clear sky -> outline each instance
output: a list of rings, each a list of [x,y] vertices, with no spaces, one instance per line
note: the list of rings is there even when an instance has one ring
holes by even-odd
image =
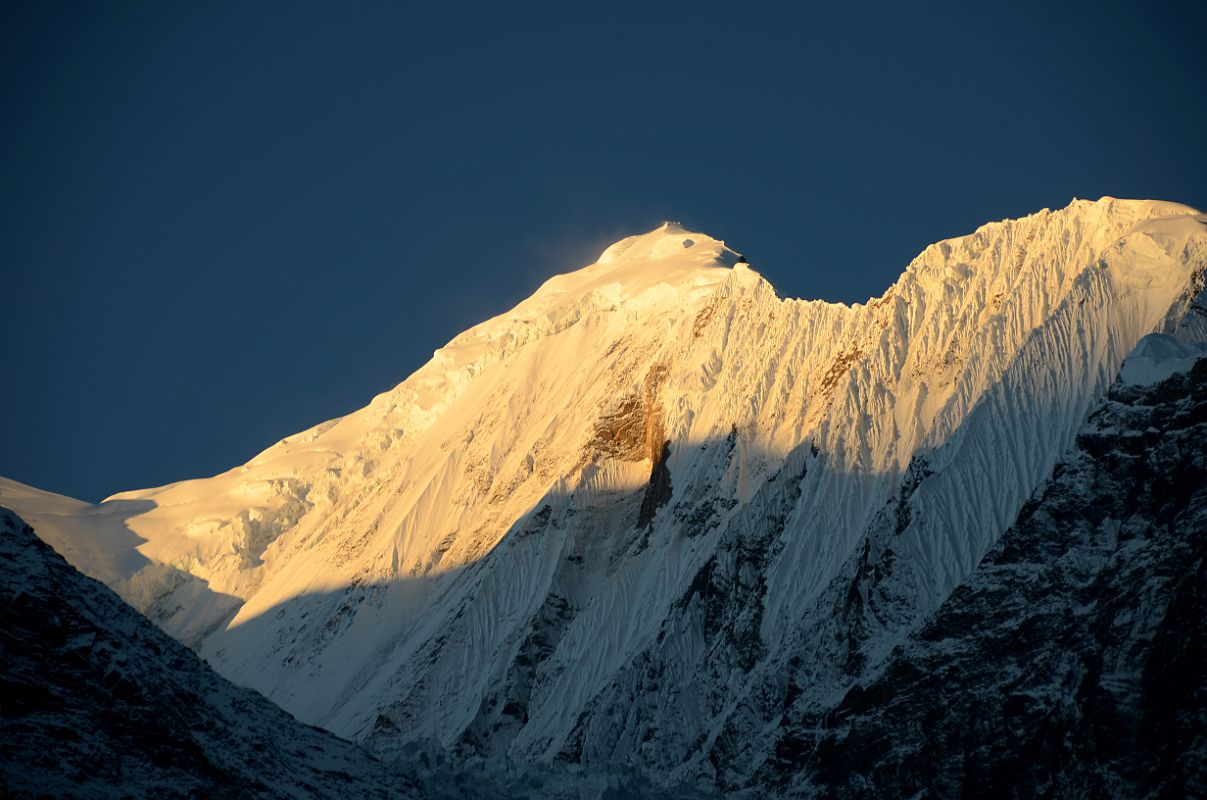
[[[882,292],[923,246],[994,220],[1065,205],[1073,197],[1154,197],[1207,206],[1207,3],[805,4],[531,3],[12,2],[0,7],[0,474],[83,499],[223,471],[285,435],[354,409],[404,378],[454,334],[522,299],[549,275],[588,264],[608,242],[673,219],[727,241],[787,295],[857,302]]]

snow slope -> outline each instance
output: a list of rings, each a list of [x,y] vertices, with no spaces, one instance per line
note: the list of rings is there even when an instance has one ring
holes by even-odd
[[[295,715],[391,754],[417,743],[533,762],[635,764],[667,777],[738,788],[771,756],[780,715],[789,703],[835,704],[856,681],[881,669],[890,652],[970,574],[1051,469],[1142,337],[1158,331],[1193,349],[1206,339],[1199,304],[1207,250],[1205,217],[1177,204],[1104,198],[997,224],[928,247],[883,296],[855,306],[784,298],[721,242],[671,225],[614,244],[590,267],[552,279],[517,307],[458,336],[408,379],[357,412],[290,437],[222,476],[114,496],[98,507],[78,507],[10,482],[0,483],[0,503],[41,515],[76,566],[107,581],[172,634],[193,645],[228,678],[258,689]]]

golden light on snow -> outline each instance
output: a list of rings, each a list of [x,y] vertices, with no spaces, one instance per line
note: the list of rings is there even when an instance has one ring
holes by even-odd
[[[1182,205],[1106,199],[999,223],[927,248],[882,296],[859,306],[784,298],[721,241],[671,225],[615,243],[592,266],[552,278],[516,308],[460,334],[414,374],[358,411],[288,438],[244,465],[212,478],[120,495],[98,508],[0,481],[0,503],[16,508],[77,565],[138,598],[166,630],[190,644],[233,681],[258,688],[300,718],[354,736],[388,698],[419,697],[447,711],[420,721],[416,734],[449,741],[486,692],[481,676],[501,675],[537,611],[554,596],[567,610],[544,685],[528,710],[532,735],[554,739],[582,713],[586,697],[661,633],[656,612],[678,602],[725,532],[761,531],[769,518],[788,531],[765,568],[766,596],[758,634],[772,642],[806,614],[900,492],[903,474],[912,467],[932,472],[910,502],[925,526],[904,521],[893,546],[902,554],[901,590],[920,613],[933,606],[975,566],[1073,437],[1085,414],[1141,338],[1159,328],[1187,292],[1195,254],[1207,254],[1207,229]],[[680,630],[673,645],[689,665],[701,643]]]

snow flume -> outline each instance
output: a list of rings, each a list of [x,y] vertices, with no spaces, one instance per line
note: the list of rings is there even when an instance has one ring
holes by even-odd
[[[853,685],[876,678],[896,648],[970,576],[1048,476],[1117,377],[1144,385],[1187,369],[1204,353],[1207,325],[1200,298],[1207,259],[1207,221],[1193,209],[1171,203],[1104,198],[985,227],[926,248],[883,295],[855,305],[783,298],[726,243],[672,224],[615,243],[588,267],[552,278],[520,305],[457,336],[418,371],[359,411],[296,434],[222,475],[112,496],[98,507],[0,481],[0,504],[13,508],[78,569],[102,581],[237,684],[257,689],[296,717],[391,756],[431,748],[537,764],[636,765],[668,780],[740,787],[774,762],[786,710],[833,707]]]

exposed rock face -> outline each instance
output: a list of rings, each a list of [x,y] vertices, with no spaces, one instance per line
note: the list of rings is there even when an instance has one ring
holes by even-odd
[[[1078,436],[1076,449],[1065,458],[979,567],[922,629],[897,650],[878,679],[853,687],[833,710],[790,710],[773,759],[764,766],[761,777],[787,793],[833,797],[909,797],[921,792],[938,797],[1207,797],[1207,358],[1153,387],[1117,384]]]
[[[639,387],[621,398],[613,407],[601,414],[587,448],[593,460],[614,459],[629,461],[657,460],[664,446],[665,438],[664,419],[666,415],[659,398],[661,385],[667,374],[667,367],[656,363],[649,370]]]
[[[309,798],[402,798],[419,796],[407,782],[354,745],[299,722],[255,692],[236,687],[212,671],[195,654],[154,627],[107,588],[73,569],[12,512],[0,507],[0,792],[6,797]]]

